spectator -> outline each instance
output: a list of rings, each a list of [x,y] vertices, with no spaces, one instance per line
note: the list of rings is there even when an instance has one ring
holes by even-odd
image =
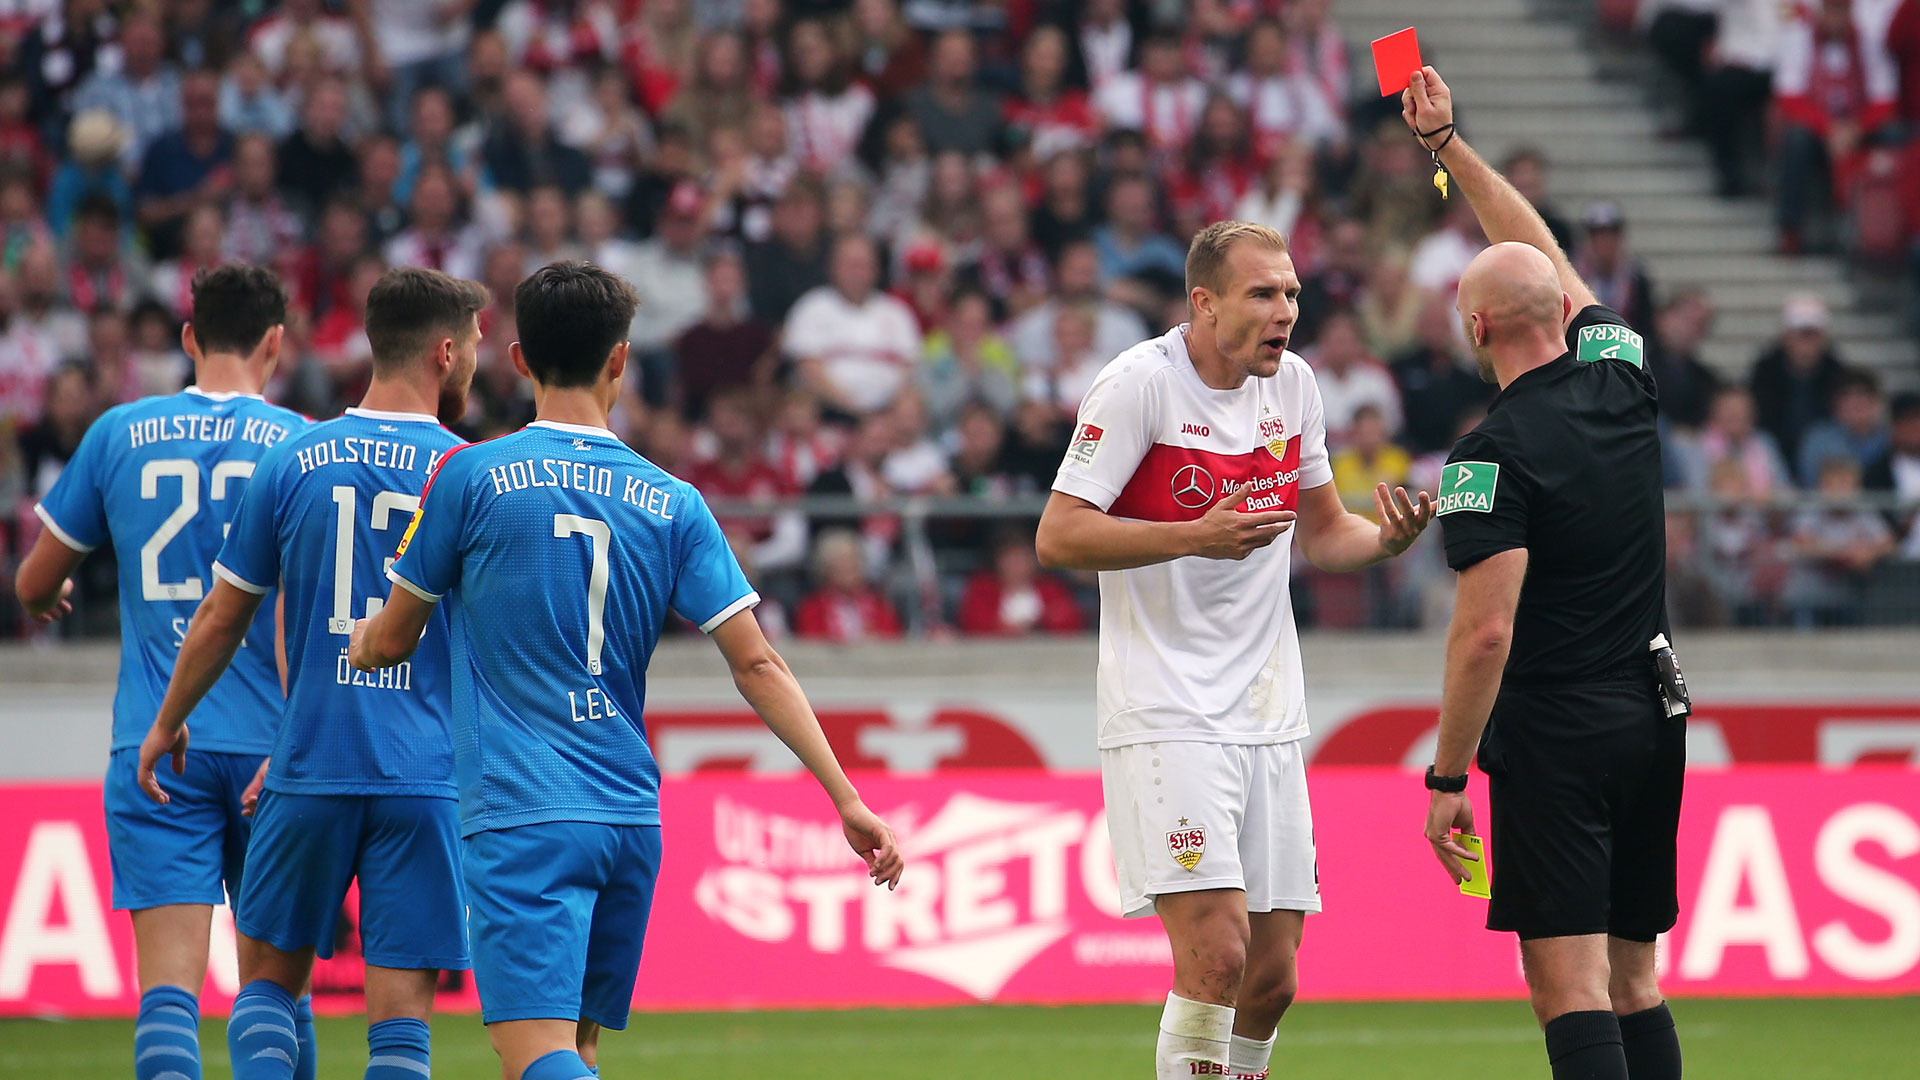
[[[703,309],[700,319],[684,329],[672,343],[678,399],[691,417],[702,418],[714,396],[730,388],[750,387],[758,391],[770,388],[776,356],[774,332],[767,324],[753,317],[747,307],[745,270],[739,253],[730,247],[711,249],[703,259]],[[803,481],[797,472],[787,477],[795,487]]]
[[[1107,281],[1124,278],[1138,278],[1152,285],[1175,283],[1174,291],[1181,291],[1178,283],[1184,282],[1185,250],[1156,227],[1152,188],[1146,178],[1139,176],[1123,176],[1115,179],[1108,190],[1106,222],[1094,231],[1093,241],[1099,251],[1101,275]]]
[[[1706,574],[1738,626],[1764,626],[1776,620],[1774,614],[1788,570],[1768,512],[1756,504],[1767,497],[1750,486],[1751,474],[1739,459],[1725,457],[1713,463],[1707,474],[1713,508],[1701,518]]]
[[[1009,638],[1043,634],[1078,633],[1085,624],[1069,590],[1056,579],[1040,570],[1030,534],[1008,532],[997,538],[992,547],[992,563],[969,578],[957,614],[958,630],[969,636]]]
[[[1821,476],[1827,464],[1835,458],[1850,459],[1861,472],[1886,455],[1890,445],[1890,434],[1884,415],[1878,379],[1869,370],[1854,369],[1843,372],[1835,382],[1831,407],[1832,419],[1818,423],[1809,429],[1798,450],[1796,474],[1801,484],[1810,490],[1821,487]]]
[[[1590,205],[1585,216],[1586,240],[1574,264],[1591,288],[1598,302],[1618,312],[1630,326],[1643,331],[1653,325],[1653,285],[1640,260],[1630,254],[1625,243],[1625,223],[1619,205],[1601,200]]]
[[[1021,45],[1018,90],[1002,103],[1008,141],[1023,147],[1033,160],[1045,162],[1089,149],[1098,135],[1099,123],[1086,90],[1068,82],[1072,58],[1069,37],[1059,25],[1043,24],[1034,27]]]
[[[1548,164],[1545,154],[1534,146],[1524,145],[1509,152],[1500,171],[1542,218],[1560,249],[1571,256],[1577,251],[1572,226],[1548,197]],[[1592,229],[1590,208],[1588,228]]]
[[[1376,485],[1386,483],[1390,488],[1407,485],[1413,460],[1405,449],[1392,442],[1384,414],[1376,404],[1367,403],[1354,410],[1347,444],[1329,456],[1336,491],[1347,508],[1370,518],[1377,517],[1374,502]]]
[[[1343,311],[1332,314],[1323,326],[1310,357],[1322,399],[1328,442],[1334,448],[1345,444],[1359,409],[1369,404],[1378,409],[1389,433],[1400,430],[1402,413],[1398,390],[1386,368],[1368,354],[1358,321],[1351,312]]]
[[[834,244],[829,283],[811,290],[796,303],[786,320],[783,337],[785,351],[794,358],[800,378],[831,408],[847,416],[859,416],[888,407],[910,380],[920,349],[920,337],[911,310],[897,298],[878,290],[879,260],[873,241],[861,235],[841,236]]]
[[[867,87],[852,80],[850,66],[823,20],[804,17],[793,24],[787,36],[788,80],[783,96],[789,143],[801,167],[824,176],[852,166],[854,151],[875,109],[875,99]]]
[[[1680,291],[1656,313],[1652,334],[1647,337],[1647,363],[1659,389],[1661,415],[1667,422],[1690,430],[1705,422],[1710,401],[1721,385],[1721,378],[1700,359],[1700,347],[1710,334],[1715,316],[1711,298],[1703,289],[1693,288]]]
[[[931,163],[927,193],[915,220],[894,239],[894,245],[901,250],[924,244],[936,245],[945,252],[950,262],[979,242],[983,228],[977,179],[971,159],[955,150],[935,156]]]
[[[1332,0],[1294,0],[1283,9],[1283,17],[1288,33],[1291,70],[1311,73],[1319,82],[1326,100],[1338,110],[1341,122],[1345,123],[1345,111],[1352,84],[1346,39],[1330,14]]]
[[[692,80],[682,87],[665,114],[667,119],[680,125],[689,132],[696,145],[706,145],[715,131],[726,128],[744,131],[751,121],[756,100],[749,82],[750,75],[744,42],[737,33],[720,32],[707,35],[700,43]]]
[[[180,337],[181,324],[159,301],[147,300],[136,305],[129,317],[131,340],[130,358],[141,388],[138,396],[177,392],[191,381],[193,370],[191,361],[182,348]]]
[[[1793,487],[1784,458],[1773,436],[1755,426],[1754,398],[1746,389],[1734,385],[1721,388],[1713,397],[1706,424],[1702,430],[1687,470],[1690,485],[1697,491],[1709,491],[1723,462],[1733,462],[1740,472],[1740,490],[1749,498],[1764,503],[1791,493]]]
[[[574,240],[572,209],[566,194],[556,186],[542,185],[530,190],[523,205],[523,268],[529,274],[554,262],[573,261],[583,257],[583,250]]]
[[[313,327],[311,343],[312,354],[328,380],[331,400],[354,400],[363,392],[371,373],[372,350],[365,326],[367,296],[388,266],[376,255],[363,255],[354,262],[347,285],[346,302],[336,306]]]
[[[420,91],[413,102],[407,139],[400,148],[400,168],[394,184],[393,199],[404,205],[411,202],[413,187],[420,173],[429,165],[441,166],[451,171],[464,190],[471,190],[473,161],[469,157],[469,146],[457,136],[453,103],[446,91],[437,87],[430,87]]]
[[[634,349],[644,352],[665,352],[682,332],[696,323],[707,309],[705,274],[700,250],[705,203],[697,186],[689,182],[678,185],[664,207],[656,235],[638,245],[633,264],[633,280],[641,300],[631,331]]]
[[[1295,246],[1292,239],[1309,208],[1307,204],[1312,191],[1312,149],[1303,142],[1288,142],[1276,146],[1255,180],[1249,185],[1232,211],[1232,217],[1270,226],[1290,238],[1290,250]]]
[[[1020,397],[1016,386],[1018,364],[1007,342],[995,331],[990,300],[981,292],[968,290],[955,296],[943,326],[926,335],[919,372],[918,387],[936,428],[949,429],[969,404],[983,402],[998,413],[1009,413]]]
[[[227,204],[226,259],[262,264],[284,264],[297,247],[304,231],[300,217],[281,199],[276,184],[277,159],[274,146],[265,134],[256,133],[239,136],[234,140],[233,163],[233,187]]]
[[[1495,387],[1475,374],[1463,342],[1454,306],[1443,296],[1428,296],[1422,306],[1417,327],[1417,343],[1392,359],[1391,372],[1398,387],[1406,417],[1401,439],[1416,453],[1431,453],[1449,449],[1457,438],[1456,419],[1468,410],[1483,409],[1494,395]]]
[[[905,251],[901,258],[901,274],[890,292],[909,306],[922,333],[931,333],[945,324],[950,314],[955,291],[954,275],[940,246],[932,241],[919,241]]]
[[[83,346],[86,338],[85,318],[66,304],[58,255],[50,245],[38,245],[24,252],[19,259],[16,271],[18,301],[13,318],[30,334],[40,339],[51,363],[76,355]]]
[[[358,150],[358,172],[353,197],[368,221],[371,235],[376,243],[382,243],[398,233],[405,225],[405,211],[394,195],[401,169],[399,145],[391,136],[376,134],[361,140]]]
[[[130,170],[140,165],[150,145],[163,134],[182,126],[181,76],[165,58],[165,37],[158,17],[137,9],[120,22],[118,43],[119,65],[98,67],[78,88],[71,103],[75,113],[97,108],[109,111],[130,135],[125,151],[124,163]]]
[[[309,212],[325,203],[332,194],[350,188],[360,168],[344,134],[348,105],[348,95],[344,84],[336,78],[321,79],[313,88],[300,108],[301,124],[279,147],[279,176],[287,191]]]
[[[773,206],[794,182],[800,168],[797,160],[789,151],[785,114],[775,105],[760,103],[753,108],[745,132],[745,153],[740,155],[715,154],[715,173],[711,192],[718,210],[715,226],[747,242],[758,243],[770,237]]]
[[[899,616],[890,602],[868,579],[858,538],[849,532],[837,530],[824,533],[816,540],[814,559],[817,588],[802,601],[795,612],[794,626],[797,637],[843,644],[899,638],[903,631]]]
[[[294,110],[286,95],[275,86],[265,65],[252,52],[242,52],[232,59],[220,84],[218,108],[221,127],[235,134],[262,134],[276,143],[291,134],[295,126]]]
[[[480,271],[481,250],[478,237],[472,229],[461,224],[458,187],[452,173],[443,166],[434,166],[424,170],[414,185],[410,209],[411,225],[384,245],[386,261],[393,266],[417,266],[440,270],[456,277],[471,278]]]
[[[1410,260],[1404,251],[1396,249],[1384,252],[1372,263],[1364,291],[1357,297],[1352,310],[1360,321],[1369,350],[1376,356],[1396,357],[1414,347],[1422,333],[1421,322],[1436,300],[1441,300],[1444,311],[1432,318],[1444,318],[1446,333],[1458,342],[1458,318],[1443,296],[1414,288],[1409,277]],[[1427,332],[1436,338],[1441,330],[1431,326]]]
[[[251,53],[272,77],[278,78],[286,72],[288,47],[297,39],[311,40],[318,47],[325,70],[346,74],[356,73],[361,66],[360,35],[349,19],[326,12],[322,0],[282,0],[278,10],[257,22],[248,36],[248,45]]]
[[[1069,304],[1059,307],[1054,315],[1053,338],[1053,367],[1029,370],[1023,383],[1023,395],[1028,401],[1043,403],[1053,408],[1063,420],[1071,419],[1100,373],[1113,358],[1095,348],[1096,315],[1090,306]]]
[[[1371,275],[1372,260],[1365,223],[1353,218],[1343,218],[1333,222],[1325,231],[1326,237],[1320,264],[1316,272],[1305,275],[1298,301],[1299,314],[1290,340],[1295,350],[1302,350],[1314,343],[1321,328],[1334,312],[1353,308],[1359,304]]]
[[[1255,22],[1247,32],[1245,70],[1228,78],[1226,86],[1234,101],[1247,111],[1255,149],[1270,157],[1283,145],[1298,143],[1310,148],[1345,141],[1345,126],[1341,118],[1341,101],[1329,98],[1325,85],[1314,77],[1312,68],[1293,68],[1294,56],[1283,25],[1277,20],[1263,18]]]
[[[1143,44],[1139,69],[1118,71],[1096,85],[1093,105],[1105,128],[1141,131],[1152,151],[1164,155],[1176,154],[1185,146],[1198,123],[1207,94],[1206,86],[1186,72],[1179,38],[1169,33],[1157,33]]]
[[[855,62],[860,80],[881,98],[897,98],[921,82],[926,76],[927,56],[920,37],[902,19],[898,0],[854,0],[851,9]]]
[[[910,388],[903,391],[888,409],[892,421],[893,445],[882,465],[882,474],[890,490],[900,495],[952,495],[954,488],[946,453],[940,446],[930,425],[926,408],[916,390]]]
[[[1419,289],[1451,295],[1456,292],[1460,279],[1468,264],[1486,245],[1486,238],[1475,213],[1466,199],[1460,198],[1447,201],[1447,210],[1439,228],[1425,235],[1413,248],[1409,269],[1409,279]]]
[[[977,85],[977,58],[973,37],[967,30],[949,29],[934,38],[929,57],[927,81],[907,94],[903,106],[916,120],[927,148],[934,154],[952,150],[972,156],[990,153],[999,148],[1002,123],[1002,108],[997,98],[981,91]]]
[[[1347,189],[1347,213],[1360,222],[1366,243],[1379,247],[1407,243],[1409,238],[1426,236],[1448,210],[1466,220],[1450,223],[1461,237],[1470,236],[1477,227],[1477,219],[1464,208],[1465,198],[1441,201],[1434,198],[1432,161],[1398,123],[1381,123],[1360,149],[1358,165]],[[1445,282],[1422,287],[1442,288]]]
[[[654,0],[639,6],[637,19],[629,32],[624,51],[624,58],[635,93],[642,107],[650,114],[659,115],[681,86],[692,77],[699,33],[688,0]]]
[[[811,493],[815,482],[821,475],[840,466],[844,429],[824,425],[819,399],[803,388],[790,386],[779,398],[774,415],[773,428],[767,439],[767,457],[792,486],[806,489]]]
[[[167,393],[178,389],[178,384],[157,386],[150,389],[143,383],[143,373],[135,366],[129,319],[125,312],[103,307],[95,309],[88,317],[86,351],[81,358],[69,358],[70,363],[77,359],[89,369],[96,398],[101,409],[156,393]]]
[[[94,73],[97,55],[111,50],[119,23],[105,0],[60,0],[54,3],[37,4],[22,10],[45,12],[15,45],[13,68],[26,76],[29,93],[29,117],[53,138],[69,116],[80,111],[73,103],[74,90]]]
[[[900,444],[893,413],[882,410],[859,419],[836,462],[820,471],[807,486],[807,494],[851,497],[862,504],[880,503],[895,494],[885,475],[885,462]],[[900,534],[900,521],[896,516],[882,512],[843,517],[821,516],[814,518],[816,544],[822,532],[841,528],[858,529],[869,567],[880,567],[886,563]]]
[[[1060,365],[1054,338],[1060,310],[1069,306],[1090,306],[1095,314],[1094,349],[1109,360],[1141,341],[1149,334],[1144,320],[1134,310],[1104,298],[1100,290],[1100,261],[1098,251],[1091,241],[1075,241],[1063,248],[1056,265],[1054,293],[1048,299],[1011,322],[1007,337],[1024,369],[1052,371]]]
[[[1089,0],[1080,6],[1079,20],[1076,29],[1080,53],[1083,58],[1089,83],[1096,93],[1127,69],[1135,44],[1134,27],[1128,16],[1126,0]]]
[[[54,336],[24,317],[20,307],[21,298],[12,277],[0,274],[0,430],[13,431],[38,423],[44,407],[47,381],[64,354]]]
[[[706,426],[713,442],[712,454],[688,470],[686,478],[708,499],[769,503],[796,494],[789,480],[765,458],[762,420],[750,391],[741,387],[720,392],[711,399]],[[717,516],[723,530],[751,544],[754,562],[761,570],[773,572],[799,565],[805,559],[808,533],[805,518],[795,511],[744,513],[726,512]]]
[[[1001,186],[988,191],[982,199],[983,241],[962,275],[963,282],[986,292],[1009,316],[1016,316],[1045,301],[1051,272],[1046,255],[1030,237],[1026,205],[1019,191],[1011,186]]]
[[[587,157],[579,150],[560,141],[550,125],[547,90],[538,75],[518,69],[507,76],[503,88],[504,117],[493,128],[482,146],[481,155],[488,179],[494,188],[524,195],[537,186],[556,185],[571,198],[590,185],[593,171]]]
[[[424,86],[435,85],[457,92],[465,88],[469,77],[480,79],[485,66],[470,61],[463,71],[461,54],[467,47],[473,23],[468,16],[478,5],[477,0],[450,0],[432,5],[414,0],[365,0],[371,30],[366,39],[371,49],[366,61],[375,69],[387,72],[386,99],[392,112],[387,121],[395,129],[402,127],[415,94]]]
[[[144,154],[136,194],[139,221],[147,233],[150,251],[162,259],[180,250],[181,230],[189,211],[202,200],[223,200],[232,182],[233,137],[219,126],[216,78],[207,72],[192,72],[177,89],[182,119],[180,126],[154,139]]]
[[[1805,247],[1808,215],[1826,205],[1845,206],[1869,145],[1896,116],[1898,76],[1876,19],[1858,17],[1852,0],[1821,0],[1810,9],[1803,9],[1783,27],[1773,86],[1775,108],[1782,121],[1776,213],[1781,252],[1794,255]]]
[[[83,364],[70,362],[58,367],[46,381],[44,405],[40,422],[19,435],[20,460],[25,469],[27,497],[37,500],[48,492],[64,467],[76,451],[87,428],[99,411],[91,377]]]
[[[1001,412],[985,402],[975,401],[964,406],[952,426],[953,455],[950,463],[958,494],[997,500],[1028,491],[1005,467],[1006,427]],[[980,530],[962,524],[958,529],[972,539]],[[971,542],[967,546],[977,550],[978,542]],[[949,523],[948,528],[953,530],[958,523]]]
[[[46,223],[56,238],[64,239],[77,207],[91,195],[102,195],[112,200],[119,210],[124,227],[130,227],[134,219],[133,195],[120,164],[127,135],[113,115],[103,110],[94,110],[76,116],[68,132],[68,157],[56,169],[44,208]]]
[[[1899,74],[1898,113],[1901,120],[1909,125],[1920,121],[1920,0],[1899,0],[1888,25],[1886,45],[1896,64]]]
[[[1791,542],[1798,559],[1784,586],[1783,597],[1795,625],[1802,627],[1852,625],[1861,621],[1867,584],[1873,568],[1895,550],[1895,539],[1884,518],[1856,504],[1861,488],[1861,469],[1853,457],[1845,454],[1825,459],[1817,466],[1817,504],[1798,512],[1793,523]]]
[[[1230,217],[1264,172],[1256,156],[1241,107],[1223,93],[1210,93],[1201,112],[1197,131],[1188,143],[1180,167],[1170,173],[1166,183],[1167,197],[1173,209],[1177,231],[1184,236],[1211,222]]]
[[[70,248],[65,271],[65,295],[67,304],[76,311],[91,312],[105,308],[126,312],[144,289],[149,269],[143,257],[122,247],[123,232],[118,209],[110,198],[96,194],[84,201],[75,215]]]
[[[1039,205],[1032,211],[1030,233],[1050,259],[1057,263],[1068,244],[1089,239],[1097,223],[1090,188],[1089,164],[1085,153],[1077,151],[1062,151],[1047,159],[1042,171],[1042,192]]]
[[[1864,486],[1869,490],[1893,496],[1898,506],[1893,517],[1904,539],[1901,557],[1908,559],[1920,559],[1920,491],[1920,394],[1905,391],[1892,399],[1889,448],[1878,460],[1868,466],[1863,477]]]
[[[29,93],[26,84],[14,75],[0,76],[0,172],[31,177],[36,190],[44,190],[52,172],[52,161],[41,133],[29,118]]]
[[[644,157],[655,148],[655,136],[644,113],[635,105],[629,84],[617,69],[605,68],[591,79],[591,97],[567,111],[559,132],[560,140],[580,150],[590,160],[593,188],[613,199],[624,199],[632,194]],[[697,130],[682,121],[675,121],[697,143],[710,128]]]
[[[334,305],[344,301],[347,281],[353,260],[369,249],[367,223],[356,207],[347,199],[335,199],[321,213],[313,242],[293,252],[288,261],[288,283],[293,296],[293,305],[310,320],[322,317]]]
[[[818,185],[809,179],[800,179],[791,184],[774,203],[769,239],[749,245],[745,256],[751,310],[757,319],[770,324],[784,323],[799,297],[827,281],[828,254],[824,231],[824,196]]]
[[[1711,149],[1719,194],[1727,199],[1751,194],[1755,187],[1752,161],[1764,146],[1766,120],[1779,41],[1781,12],[1787,8],[1770,0],[1721,0],[1717,29],[1711,48],[1701,54],[1703,68],[1698,93],[1699,126]]]
[[[900,113],[887,118],[881,126],[879,156],[871,206],[865,228],[870,234],[880,237],[909,236],[930,188],[932,168],[917,122],[911,115]]]
[[[1756,361],[1749,380],[1761,427],[1769,433],[1788,460],[1796,459],[1803,436],[1814,424],[1829,418],[1828,408],[1844,365],[1828,334],[1829,314],[1825,302],[1815,293],[1798,293],[1788,296],[1782,307],[1782,335]]]

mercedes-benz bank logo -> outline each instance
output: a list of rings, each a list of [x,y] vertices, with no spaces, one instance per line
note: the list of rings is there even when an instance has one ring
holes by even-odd
[[[1203,508],[1214,500],[1215,481],[1212,475],[1204,468],[1196,464],[1187,464],[1175,471],[1171,483],[1171,495],[1176,504],[1187,509]]]

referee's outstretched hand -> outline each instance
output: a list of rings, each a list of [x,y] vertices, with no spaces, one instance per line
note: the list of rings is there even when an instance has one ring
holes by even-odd
[[[1409,86],[1402,94],[1402,117],[1415,134],[1431,141],[1432,147],[1439,147],[1445,138],[1444,129],[1454,123],[1451,91],[1430,64],[1412,73]]]
[[[1222,497],[1194,524],[1198,531],[1195,554],[1211,559],[1242,560],[1254,552],[1271,544],[1292,527],[1296,514],[1292,511],[1266,511],[1242,512],[1240,508],[1246,501],[1252,489],[1250,483],[1243,483]]]
[[[1429,809],[1425,826],[1425,835],[1439,861],[1457,885],[1467,879],[1463,861],[1479,861],[1477,857],[1452,837],[1454,831],[1477,836],[1474,826],[1472,804],[1466,792],[1454,793],[1431,791]]]

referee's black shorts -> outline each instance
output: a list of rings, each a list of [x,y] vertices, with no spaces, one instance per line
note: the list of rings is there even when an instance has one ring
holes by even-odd
[[[1666,719],[1650,676],[1647,681],[1556,687],[1501,688],[1479,756],[1490,781],[1492,894],[1488,929],[1518,933],[1522,939],[1598,934],[1651,943],[1677,919],[1676,842],[1684,773],[1685,721]]]

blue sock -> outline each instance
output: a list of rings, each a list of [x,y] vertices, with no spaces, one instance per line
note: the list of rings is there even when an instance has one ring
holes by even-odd
[[[295,1024],[296,1001],[287,990],[269,981],[257,980],[244,986],[235,1000],[228,1027],[228,1045],[234,1080],[292,1080],[300,1056]]]
[[[134,1039],[136,1080],[201,1080],[202,1073],[198,1035],[199,1018],[197,996],[178,986],[159,986],[145,992],[140,999]]]
[[[557,1050],[538,1058],[523,1071],[520,1080],[588,1080],[595,1075],[575,1050]]]
[[[294,1080],[317,1080],[317,1049],[311,994],[300,998],[296,1003],[294,1015],[296,1036],[299,1052],[295,1065]]]
[[[412,1018],[397,1018],[372,1024],[368,1030],[369,1060],[364,1080],[416,1080],[430,1075],[430,1030],[424,1021]]]

